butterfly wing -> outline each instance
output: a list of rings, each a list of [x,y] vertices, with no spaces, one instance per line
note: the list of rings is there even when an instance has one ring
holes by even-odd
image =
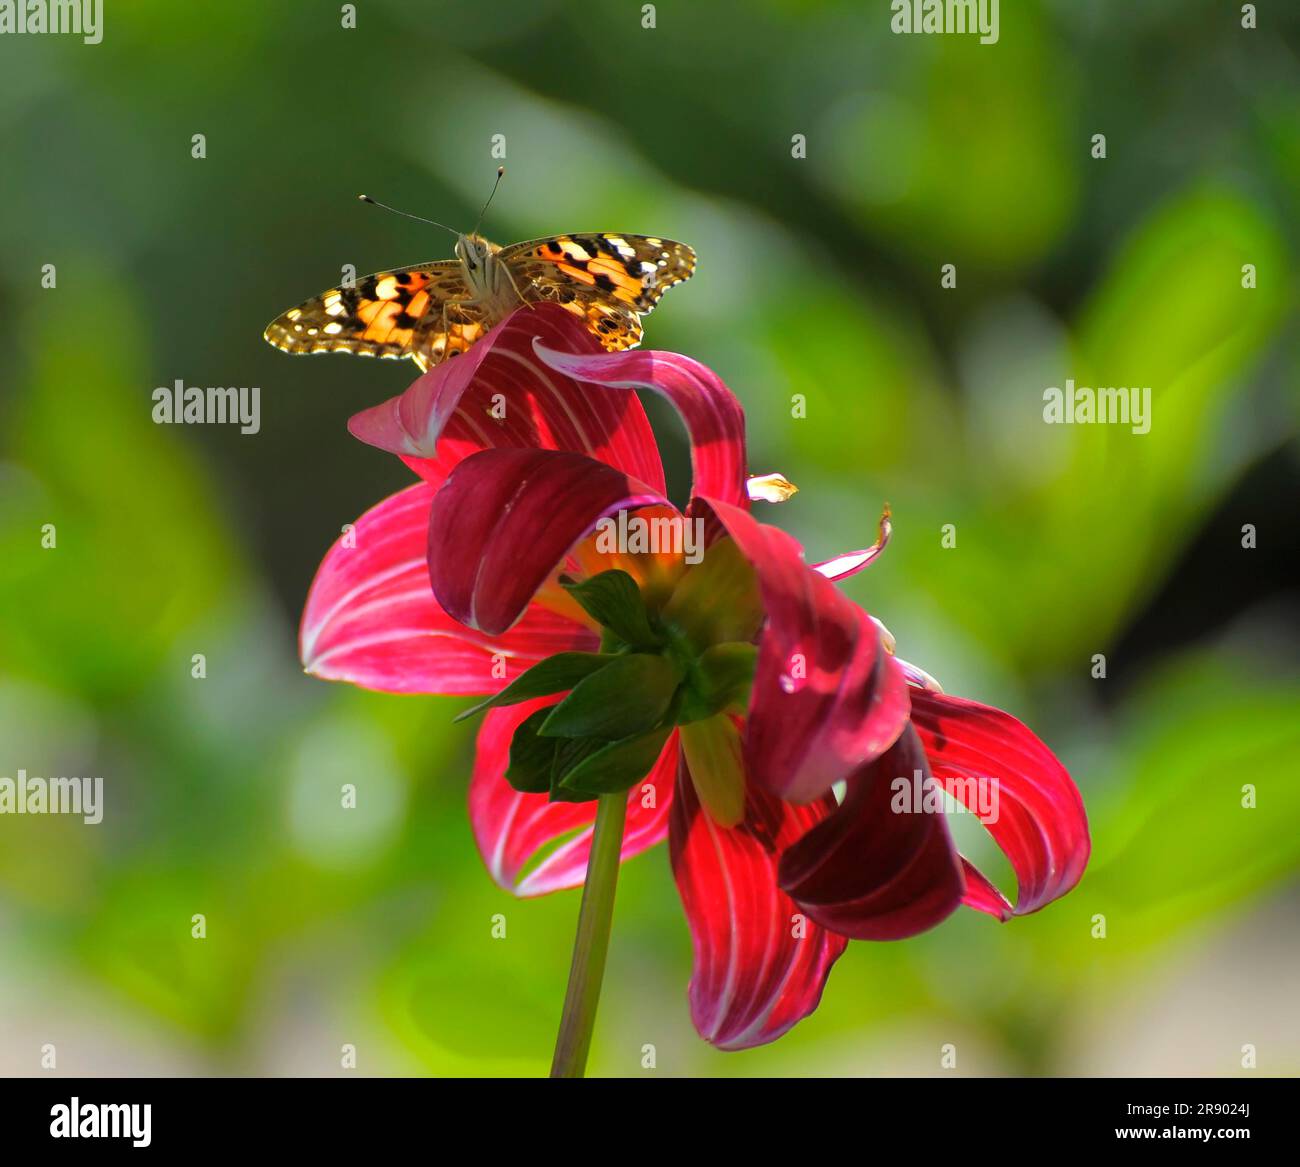
[[[451,352],[463,351],[487,329],[474,305],[465,303],[470,297],[459,261],[449,260],[374,274],[357,279],[352,287],[333,288],[282,314],[268,326],[264,334],[266,341],[289,353],[343,352],[389,359],[411,358],[424,369]]]
[[[653,309],[666,289],[691,277],[697,260],[694,251],[685,244],[658,237],[602,233],[549,237],[515,244],[501,250],[497,258],[508,267],[520,293],[526,300],[555,302],[584,319],[608,352],[637,346],[642,337],[640,317]]]

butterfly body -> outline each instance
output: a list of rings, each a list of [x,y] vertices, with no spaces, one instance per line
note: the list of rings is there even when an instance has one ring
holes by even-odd
[[[458,235],[454,259],[369,275],[324,293],[281,315],[266,328],[265,340],[289,353],[343,352],[390,359],[412,358],[423,370],[463,352],[520,305],[551,301],[578,315],[609,352],[635,346],[641,339],[640,317],[651,311],[667,288],[690,277],[695,267],[695,253],[685,244],[652,236],[591,233],[548,237],[503,248],[476,234]]]

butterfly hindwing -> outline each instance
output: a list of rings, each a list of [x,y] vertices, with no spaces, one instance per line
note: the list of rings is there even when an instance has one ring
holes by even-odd
[[[695,252],[684,244],[658,237],[605,233],[552,236],[504,247],[497,258],[509,268],[515,284],[527,299],[556,302],[583,318],[604,347],[612,352],[639,344],[642,334],[639,317],[651,311],[667,288],[690,277],[695,267]]]
[[[289,353],[343,352],[394,359],[410,355],[420,361],[431,350],[450,346],[440,334],[445,320],[461,322],[468,309],[458,303],[469,298],[459,262],[452,259],[358,278],[352,287],[333,288],[282,314],[266,328],[265,337],[271,344]]]

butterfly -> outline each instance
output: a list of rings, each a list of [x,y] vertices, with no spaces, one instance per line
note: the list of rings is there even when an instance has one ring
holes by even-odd
[[[476,230],[470,234],[456,233],[455,258],[376,273],[327,291],[280,315],[264,332],[266,341],[288,353],[344,352],[390,359],[410,358],[423,370],[462,353],[520,305],[552,301],[581,318],[607,352],[635,347],[643,337],[640,318],[654,308],[666,289],[691,277],[696,265],[695,252],[688,245],[661,237],[610,233],[556,235],[502,247],[481,237]]]

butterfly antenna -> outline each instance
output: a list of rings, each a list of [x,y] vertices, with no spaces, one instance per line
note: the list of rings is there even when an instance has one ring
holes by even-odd
[[[359,200],[404,217],[429,224],[447,231],[452,234],[458,236],[459,232],[443,224],[425,217],[403,211],[378,201],[367,195],[362,194],[358,196]]]
[[[505,171],[504,166],[499,166],[497,172],[496,179],[492,190],[483,206],[472,234],[477,235],[485,214],[495,195]]]

